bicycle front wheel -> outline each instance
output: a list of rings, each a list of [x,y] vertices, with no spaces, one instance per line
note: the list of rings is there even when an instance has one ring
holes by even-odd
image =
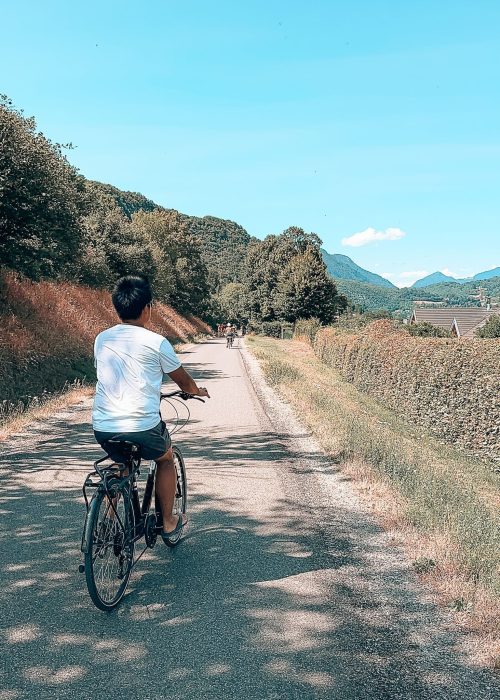
[[[92,601],[99,609],[107,611],[113,609],[123,597],[130,577],[135,545],[133,540],[135,519],[129,489],[116,489],[109,492],[99,491],[92,500],[88,514],[84,538],[84,564],[87,587]]]

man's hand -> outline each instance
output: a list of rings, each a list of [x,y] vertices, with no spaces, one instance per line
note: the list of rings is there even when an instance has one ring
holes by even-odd
[[[203,387],[198,387],[196,383],[189,373],[188,373],[182,366],[172,372],[168,373],[168,375],[179,387],[184,392],[197,396],[202,396],[210,398],[207,389]]]

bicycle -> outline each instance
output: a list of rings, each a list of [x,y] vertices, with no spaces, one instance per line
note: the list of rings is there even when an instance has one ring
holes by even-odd
[[[227,338],[226,348],[232,348],[234,340],[234,336],[233,335],[229,335],[225,338]]]
[[[81,545],[84,561],[79,567],[80,573],[85,573],[86,582],[91,601],[101,610],[109,611],[116,607],[124,596],[132,570],[147,549],[155,546],[157,538],[163,527],[163,521],[160,503],[155,497],[155,508],[151,511],[152,496],[154,492],[157,466],[153,460],[150,464],[142,501],[140,502],[137,479],[140,473],[141,461],[140,446],[128,441],[121,441],[119,435],[106,442],[123,455],[123,462],[100,466],[111,459],[108,455],[94,462],[94,470],[87,475],[82,489],[86,508],[86,514]],[[177,446],[172,446],[177,479],[173,513],[182,517],[187,505],[187,485],[185,464],[181,451]],[[169,434],[174,435],[189,422],[190,414],[188,407],[186,420],[180,419],[175,403],[178,397],[184,400],[195,399],[204,402],[202,398],[180,391],[176,391],[161,395],[161,401],[165,400],[173,407],[176,414],[174,429]],[[135,545],[143,536],[146,546],[134,560]],[[177,546],[182,537],[182,532],[166,544],[171,547]],[[96,489],[90,499],[88,493],[89,489]],[[167,424],[162,421],[165,430]]]

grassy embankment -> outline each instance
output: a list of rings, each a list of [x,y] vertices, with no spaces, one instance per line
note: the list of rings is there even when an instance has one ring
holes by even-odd
[[[369,506],[397,543],[403,545],[411,558],[415,571],[438,591],[441,602],[453,610],[458,623],[475,633],[471,636],[471,653],[479,661],[500,669],[500,562],[499,475],[486,462],[463,454],[440,442],[421,427],[415,428],[342,379],[338,373],[321,362],[306,343],[249,337],[248,346],[260,361],[268,381],[293,405],[329,455],[352,480]]]
[[[68,283],[42,282],[35,283],[12,273],[0,273],[0,436],[21,428],[28,420],[49,415],[57,407],[76,402],[92,391],[86,384],[95,380],[93,361],[93,342],[98,332],[118,322],[109,292]],[[176,343],[186,342],[201,334],[210,332],[209,327],[196,317],[184,317],[165,304],[157,303],[153,308],[151,328]]]

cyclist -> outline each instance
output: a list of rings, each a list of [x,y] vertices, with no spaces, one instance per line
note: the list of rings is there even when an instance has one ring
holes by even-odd
[[[161,505],[163,517],[162,537],[165,541],[181,532],[187,521],[186,515],[172,515],[176,486],[176,474],[170,437],[159,416],[161,386],[164,372],[185,392],[193,395],[210,397],[206,388],[197,386],[196,382],[182,366],[168,340],[147,328],[151,320],[152,306],[152,295],[148,279],[142,275],[131,275],[118,279],[112,295],[113,304],[121,322],[96,336],[94,347],[95,364],[97,371],[97,383],[92,415],[92,420],[96,441],[101,444],[114,437],[140,444],[142,456],[147,460],[153,460],[157,463],[156,493]],[[117,456],[108,452],[111,458],[118,461]]]
[[[225,330],[225,334],[227,342],[227,347],[229,347],[232,345],[235,335],[235,327],[233,327],[231,323],[228,322],[226,327]]]

